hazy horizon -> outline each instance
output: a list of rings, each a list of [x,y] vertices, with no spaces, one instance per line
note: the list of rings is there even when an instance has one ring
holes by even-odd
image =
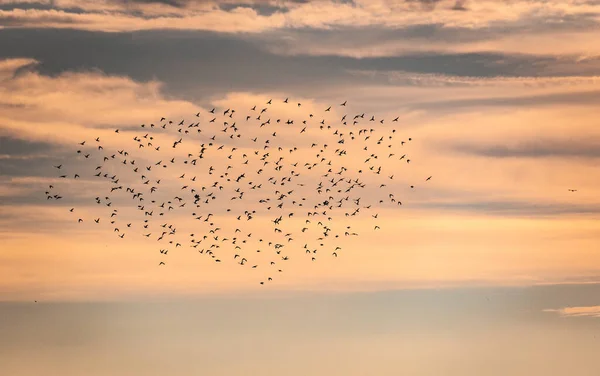
[[[0,308],[3,318],[0,324],[0,362],[8,375],[44,374],[49,375],[138,375],[187,374],[234,375],[244,374],[285,375],[396,375],[400,373],[415,375],[462,375],[466,374],[505,375],[562,375],[566,373],[595,376],[600,369],[595,359],[600,339],[600,306],[595,312],[563,311],[564,306],[578,307],[595,305],[600,289],[599,285],[564,285],[556,286],[419,290],[311,295],[290,293],[286,296],[233,298],[223,297],[146,302],[1,303]]]

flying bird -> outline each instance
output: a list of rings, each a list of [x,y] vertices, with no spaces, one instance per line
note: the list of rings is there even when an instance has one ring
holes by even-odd
[[[258,102],[237,112],[232,105],[220,110],[212,109],[208,119],[201,118],[199,112],[171,119],[162,116],[158,127],[148,121],[133,129],[102,137],[102,143],[89,152],[78,150],[77,172],[70,170],[71,161],[53,165],[54,169],[69,172],[58,176],[65,183],[46,189],[44,201],[82,199],[68,193],[75,191],[82,197],[89,192],[90,215],[100,230],[106,222],[121,239],[129,232],[137,236],[127,238],[160,248],[161,257],[172,257],[193,247],[194,253],[215,263],[233,262],[253,269],[262,286],[276,272],[285,274],[279,266],[280,260],[293,265],[298,258],[293,256],[301,249],[315,263],[322,261],[318,255],[329,250],[337,258],[344,238],[359,236],[362,216],[370,219],[375,230],[380,230],[378,208],[385,207],[401,210],[401,195],[389,181],[397,181],[410,159],[410,137],[400,138],[388,119],[364,112],[341,114],[333,120],[325,116],[333,107],[326,104],[317,111],[303,111],[299,101],[293,113],[271,113],[272,102],[289,103],[290,98],[270,98],[263,109]],[[90,188],[81,186],[89,177],[94,183]],[[88,227],[83,218],[78,218],[82,230]],[[346,108],[346,100],[334,102]],[[253,235],[255,228],[261,228],[259,236]],[[87,145],[82,141],[75,144],[76,148]],[[101,136],[93,135],[97,143]],[[195,223],[191,227],[185,218]]]

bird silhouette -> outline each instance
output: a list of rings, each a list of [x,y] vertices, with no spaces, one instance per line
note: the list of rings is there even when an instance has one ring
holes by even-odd
[[[346,99],[337,106],[323,106],[324,110],[303,113],[299,101],[288,117],[278,116],[271,111],[289,103],[289,98],[266,98],[246,111],[237,111],[231,106],[195,111],[188,116],[173,118],[162,116],[159,123],[145,122],[134,131],[120,132],[117,128],[112,137],[102,136],[102,145],[90,146],[84,141],[77,143],[76,163],[72,166],[52,165],[62,173],[60,189],[48,188],[45,202],[67,199],[70,212],[74,212],[75,195],[60,194],[67,184],[84,184],[89,178],[98,183],[98,190],[92,192],[90,203],[98,212],[86,209],[77,221],[83,229],[90,225],[91,219],[102,229],[104,224],[112,225],[112,232],[122,240],[128,232],[127,241],[143,241],[158,245],[161,257],[178,257],[180,249],[195,248],[198,254],[216,263],[234,262],[258,275],[261,285],[272,280],[272,272],[284,273],[278,265],[281,260],[292,266],[299,257],[291,257],[299,251],[313,262],[324,262],[320,251],[330,252],[334,258],[343,257],[343,239],[359,236],[362,216],[371,215],[374,230],[381,229],[380,216],[376,210],[383,207],[399,210],[404,192],[397,180],[410,161],[408,148],[412,139],[390,125],[400,117],[385,123],[385,118],[361,112],[339,114],[337,110],[348,110]],[[250,229],[257,226],[265,231],[256,238]],[[193,228],[186,225],[186,218],[196,224]],[[359,162],[347,164],[350,155]],[[236,124],[244,120],[244,128]],[[100,135],[93,138],[99,144]]]

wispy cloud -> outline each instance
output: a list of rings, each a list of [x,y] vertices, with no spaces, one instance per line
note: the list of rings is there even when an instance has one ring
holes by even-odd
[[[421,73],[405,71],[373,70],[353,70],[351,69],[347,71],[353,75],[366,76],[374,79],[383,78],[393,84],[407,86],[432,87],[477,87],[512,88],[517,87],[526,88],[530,90],[538,88],[549,89],[557,87],[571,87],[583,85],[593,87],[600,87],[600,76],[576,76],[572,75],[564,76],[526,76],[522,75],[514,76],[479,76],[455,75],[436,73]]]
[[[15,58],[11,59],[0,59],[0,81],[11,79],[19,69],[35,64],[37,62],[33,59],[29,58]]]
[[[28,59],[10,59],[1,62],[0,70],[6,73],[0,79],[0,91],[5,107],[0,116],[0,131],[9,136],[40,142],[69,143],[84,138],[90,134],[88,129],[94,129],[99,136],[113,133],[115,128],[124,128],[139,127],[141,122],[162,117],[193,113],[198,108],[189,102],[165,99],[160,92],[161,83],[155,81],[142,83],[136,82],[127,77],[109,76],[97,71],[79,72],[69,72],[53,77],[41,75],[35,70],[22,71],[18,76],[13,75],[20,68],[32,65],[35,61]]]
[[[581,317],[585,317],[600,318],[600,306],[588,306],[586,307],[568,307],[557,309],[545,309],[544,312],[549,312],[556,313],[562,317],[568,318]]]
[[[527,142],[500,144],[470,144],[464,143],[450,146],[453,151],[487,157],[496,158],[583,158],[590,159],[600,158],[600,141],[589,140],[534,140]]]

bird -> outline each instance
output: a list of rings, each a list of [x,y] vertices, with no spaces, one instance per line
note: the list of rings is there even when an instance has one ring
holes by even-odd
[[[325,118],[333,107],[325,103],[320,109],[309,111],[301,109],[301,103],[290,98],[274,97],[265,101],[267,106],[258,110],[260,103],[251,104],[237,113],[233,106],[224,106],[222,110],[212,109],[206,121],[200,116],[205,110],[196,110],[177,119],[162,116],[157,127],[149,119],[140,126],[121,134],[117,128],[112,136],[93,135],[95,142],[103,141],[90,153],[78,149],[77,173],[70,171],[70,161],[52,167],[69,173],[58,176],[75,185],[81,197],[89,192],[78,185],[85,182],[85,173],[90,171],[98,185],[89,197],[92,208],[88,211],[96,224],[108,222],[122,240],[128,232],[142,234],[129,239],[160,247],[162,258],[189,248],[217,263],[235,262],[241,266],[250,266],[261,283],[272,280],[270,272],[284,273],[278,260],[294,264],[298,258],[293,257],[295,250],[305,244],[304,252],[316,263],[322,261],[317,255],[332,244],[332,256],[337,258],[343,237],[359,236],[360,218],[371,214],[375,231],[380,229],[378,207],[393,204],[393,210],[401,210],[401,192],[395,192],[390,180],[397,181],[405,162],[410,163],[410,137],[401,138],[388,120],[375,114],[341,114],[334,119]],[[76,199],[61,187],[46,189],[44,201]],[[298,103],[289,116],[271,113],[273,103]],[[194,221],[193,231],[181,222],[187,217]],[[253,236],[251,228],[264,227],[263,235]],[[358,162],[351,166],[345,163],[351,153]],[[87,145],[83,141],[74,143],[75,149]],[[332,102],[346,108],[347,100]],[[87,226],[83,218],[78,218],[83,229]],[[225,224],[230,220],[237,224],[232,228]],[[245,120],[244,127],[237,125],[240,120]],[[68,210],[73,213],[76,208],[69,205]],[[168,255],[166,247],[174,247]],[[102,208],[95,215],[93,208]]]

